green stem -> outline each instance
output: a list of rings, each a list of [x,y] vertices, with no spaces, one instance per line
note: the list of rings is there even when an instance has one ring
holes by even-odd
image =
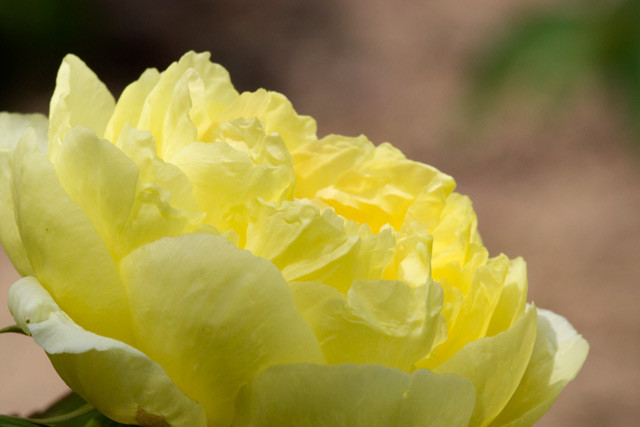
[[[13,324],[15,325],[8,326],[1,329],[0,330],[0,334],[5,333],[17,333],[25,335],[29,335],[23,331],[17,324]]]
[[[62,415],[52,417],[44,418],[22,418],[25,420],[33,423],[42,425],[51,426],[86,414],[96,409],[90,404],[88,403],[72,411]]]

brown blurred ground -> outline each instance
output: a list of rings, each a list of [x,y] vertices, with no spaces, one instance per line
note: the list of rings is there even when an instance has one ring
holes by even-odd
[[[112,2],[110,7],[98,1],[104,15],[100,42],[111,48],[98,52],[75,49],[118,93],[124,81],[133,80],[146,65],[162,67],[188,49],[211,50],[214,58],[230,69],[232,77],[242,90],[264,86],[286,93],[300,112],[317,118],[320,134],[339,133],[350,135],[364,133],[377,143],[389,141],[403,149],[409,157],[429,163],[456,177],[460,191],[471,196],[479,218],[479,228],[492,255],[503,252],[512,257],[522,255],[529,264],[529,299],[568,318],[592,345],[590,354],[579,377],[567,387],[552,410],[539,422],[543,426],[634,426],[640,416],[640,311],[636,307],[640,299],[638,252],[640,248],[640,156],[624,126],[616,101],[596,87],[587,88],[560,110],[541,112],[530,108],[523,99],[505,104],[482,133],[468,130],[455,114],[471,59],[507,21],[538,1],[483,0],[456,2],[327,1],[303,3],[281,0],[270,2],[223,2],[187,1],[178,6],[149,7],[152,1]],[[42,353],[25,336],[0,336],[0,413],[15,411],[23,414],[46,405],[64,389]],[[54,68],[40,90],[26,84],[29,98],[13,98],[0,108],[45,111],[56,72]],[[8,287],[17,276],[4,259],[0,265],[0,325],[12,323],[4,300]]]

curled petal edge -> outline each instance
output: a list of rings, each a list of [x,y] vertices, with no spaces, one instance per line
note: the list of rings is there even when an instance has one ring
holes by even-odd
[[[162,367],[138,350],[122,342],[86,331],[76,324],[58,306],[48,293],[34,277],[25,277],[14,283],[9,291],[9,308],[18,325],[26,332],[46,351],[58,373],[71,388],[109,418],[122,423],[148,426],[161,425],[184,426],[206,426],[206,416],[203,406],[189,398],[173,383]]]

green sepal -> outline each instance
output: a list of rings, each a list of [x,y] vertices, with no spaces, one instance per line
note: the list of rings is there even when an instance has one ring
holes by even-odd
[[[0,334],[5,333],[17,333],[25,335],[28,335],[16,324],[15,324],[0,329]]]

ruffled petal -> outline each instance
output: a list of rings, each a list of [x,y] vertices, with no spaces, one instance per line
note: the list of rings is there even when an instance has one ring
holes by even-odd
[[[221,125],[214,134],[213,141],[208,143],[198,142],[188,145],[173,158],[172,162],[180,168],[194,185],[194,193],[200,206],[207,214],[206,222],[222,230],[233,229],[241,236],[245,236],[249,207],[259,199],[276,202],[293,198],[295,179],[290,157],[282,139],[276,135],[267,135],[261,122],[257,120],[238,119]]]
[[[206,426],[205,412],[203,406],[188,398],[170,379],[162,367],[141,352],[122,342],[86,331],[71,320],[59,307],[35,278],[27,277],[18,281],[10,288],[9,305],[12,315],[24,331],[31,334],[36,342],[47,352],[56,370],[67,384],[77,393],[108,417],[121,423],[154,426],[164,425],[183,426]]]
[[[367,226],[359,226],[351,221],[346,222],[330,209],[322,210],[316,206],[298,201],[294,202],[285,201],[279,205],[272,203],[259,203],[253,207],[247,231],[246,249],[257,255],[270,260],[277,266],[288,281],[317,281],[333,287],[346,294],[352,283],[360,279],[380,279],[384,270],[393,256],[395,241],[391,230],[387,228],[374,235]],[[429,278],[425,277],[421,283]]]
[[[98,334],[121,340],[129,344],[133,343],[128,296],[118,274],[118,268],[107,247],[79,205],[74,202],[61,186],[53,166],[44,154],[36,149],[36,133],[31,129],[25,132],[14,153],[13,166],[13,193],[16,222],[28,257],[34,272],[47,290],[64,311],[79,325]]]
[[[206,131],[202,133],[202,141],[211,141],[212,135],[220,124],[240,118],[250,119],[256,118],[263,122],[267,134],[276,133],[282,138],[290,152],[300,145],[315,139],[317,128],[315,120],[309,116],[298,115],[289,100],[283,95],[279,93],[260,89],[254,92],[244,92],[226,109],[212,118],[212,123]]]
[[[44,115],[38,114],[13,114],[2,112],[0,116],[0,242],[18,272],[24,276],[33,274],[31,266],[26,254],[15,220],[13,199],[11,185],[13,154],[16,145],[26,129],[32,126],[35,131],[37,143],[42,149],[46,150],[48,121]]]
[[[579,335],[566,319],[548,310],[538,309],[538,318],[537,335],[531,359],[518,388],[507,405],[491,425],[496,426],[528,426],[532,425],[545,414],[555,401],[562,389],[577,375],[585,360],[590,347],[583,337]]]
[[[376,147],[364,137],[353,138],[331,135],[317,142],[312,142],[295,150],[292,157],[300,185],[297,197],[317,198],[334,208],[337,213],[360,224],[368,224],[375,233],[384,225],[389,224],[396,230],[400,230],[405,220],[406,214],[419,197],[425,198],[424,191],[443,196],[455,186],[453,180],[432,167],[408,159],[398,150],[386,142]],[[425,217],[425,221],[434,222]],[[446,191],[443,186],[451,188]]]
[[[51,99],[49,119],[49,143],[48,154],[50,159],[54,159],[65,135],[72,126],[80,125],[91,129],[101,138],[115,108],[115,100],[107,88],[87,66],[84,62],[74,55],[69,54],[63,60],[56,79],[56,87]]]
[[[126,124],[122,131],[117,146],[96,136],[90,129],[75,127],[68,132],[54,162],[56,172],[65,191],[83,210],[117,261],[137,247],[166,236],[179,235],[192,230],[204,216],[199,212],[192,194],[192,185],[184,174],[176,167],[157,159],[154,149],[153,140],[148,132],[139,131]]]
[[[273,264],[236,247],[221,237],[204,234],[191,234],[173,238],[165,238],[139,248],[121,262],[121,272],[128,287],[132,306],[135,332],[140,337],[139,348],[164,367],[171,378],[185,393],[205,406],[210,425],[227,425],[233,418],[233,402],[238,389],[252,377],[270,365],[282,363],[320,362],[324,360],[318,343],[311,330],[297,310],[287,284]]]
[[[437,373],[452,373],[470,379],[476,390],[476,402],[469,426],[485,426],[495,419],[506,405],[518,386],[529,362],[536,337],[536,308],[531,306],[510,329],[495,336],[480,339],[467,344],[450,359],[433,370]]]
[[[435,426],[449,427],[466,426],[473,410],[476,391],[467,379],[453,375],[440,375],[424,370],[419,370],[410,375],[397,370],[376,365],[343,364],[335,366],[299,364],[271,367],[265,371],[243,388],[236,402],[237,415],[232,426],[334,426],[338,427]]]
[[[434,345],[439,344],[446,335],[444,320],[440,314],[442,303],[442,290],[438,284],[431,283],[415,288],[398,281],[356,281],[350,289],[347,296],[328,286],[316,283],[292,283],[291,287],[299,310],[314,331],[321,345],[327,363],[336,364],[349,362],[377,364],[395,368],[410,373],[415,369],[415,363],[431,351]]]

